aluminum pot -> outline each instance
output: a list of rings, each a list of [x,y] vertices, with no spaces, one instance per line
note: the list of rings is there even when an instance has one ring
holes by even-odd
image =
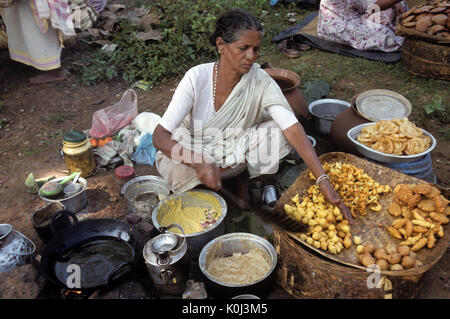
[[[8,271],[18,266],[24,265],[30,261],[30,257],[34,254],[36,247],[34,243],[28,238],[24,235],[16,230],[14,230],[12,226],[8,224],[0,224],[0,273]]]
[[[274,273],[277,263],[277,255],[273,245],[263,238],[259,236],[249,233],[230,233],[219,237],[209,242],[202,250],[198,260],[200,269],[206,279],[206,283],[208,292],[217,297],[222,298],[230,298],[237,295],[243,295],[250,294],[255,295],[261,298],[266,296],[270,291],[272,287],[274,277]],[[236,252],[247,253],[250,249],[256,247],[265,254],[271,265],[270,269],[264,277],[253,283],[243,285],[235,284],[230,284],[218,281],[208,273],[207,268],[213,259],[219,257],[229,256]]]
[[[154,208],[160,200],[164,198],[170,194],[170,190],[164,179],[160,177],[151,175],[146,175],[135,178],[129,181],[122,187],[121,194],[124,195],[127,200],[130,212],[135,213],[147,221],[151,221],[152,219],[151,215]],[[149,195],[147,199],[139,200],[139,197],[145,196],[146,194]]]
[[[165,199],[157,204],[153,211],[152,218],[153,225],[158,229],[162,227],[159,222],[160,218],[164,212],[164,208],[167,204],[168,201],[181,197],[183,202],[184,203],[189,202],[192,197],[191,193],[200,192],[211,195],[218,201],[222,211],[218,220],[208,228],[200,232],[191,234],[185,234],[186,237],[189,255],[194,258],[198,257],[203,247],[210,241],[215,238],[224,234],[225,232],[225,225],[224,221],[227,213],[227,205],[223,197],[213,191],[200,189],[194,189],[187,192],[179,194],[174,194],[170,195]],[[207,202],[198,202],[196,205],[209,209],[213,207]]]
[[[87,206],[88,200],[86,191],[87,187],[87,182],[85,178],[79,177],[77,182],[82,186],[81,190],[77,193],[70,196],[59,199],[51,199],[41,194],[39,190],[39,195],[41,199],[48,203],[58,203],[64,206],[65,209],[74,213],[78,212]],[[66,177],[61,177],[54,180],[56,181],[61,181]],[[64,188],[72,182],[69,182],[62,186]]]
[[[315,129],[321,134],[325,135],[330,134],[332,125],[335,119],[339,114],[345,110],[350,107],[350,103],[341,100],[335,99],[320,99],[309,104],[308,108],[313,117],[314,121]]]
[[[350,100],[351,107],[347,109],[338,115],[332,125],[330,135],[332,141],[337,150],[352,154],[359,155],[359,153],[355,146],[355,144],[348,138],[347,133],[348,130],[360,124],[371,122],[360,115],[356,108],[356,102],[357,94]]]

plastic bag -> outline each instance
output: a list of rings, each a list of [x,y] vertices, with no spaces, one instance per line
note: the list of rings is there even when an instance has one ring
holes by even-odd
[[[133,121],[133,123],[134,127],[138,130],[140,134],[134,138],[134,141],[135,145],[139,145],[141,140],[143,136],[147,133],[153,134],[155,129],[159,122],[160,122],[161,118],[160,116],[154,113],[148,112],[143,112],[138,115]]]
[[[122,96],[120,101],[103,109],[97,111],[93,114],[92,125],[89,131],[89,135],[95,138],[102,138],[113,135],[121,129],[131,123],[131,121],[138,115],[137,97],[136,92],[129,88]]]
[[[153,165],[156,157],[156,153],[157,151],[152,142],[152,134],[148,133],[146,133],[142,138],[135,152],[133,153],[132,158],[133,161],[138,164],[144,164]]]

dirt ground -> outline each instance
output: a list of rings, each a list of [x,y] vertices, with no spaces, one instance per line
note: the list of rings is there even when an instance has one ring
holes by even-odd
[[[0,223],[8,223],[36,243],[38,253],[43,252],[44,246],[31,225],[30,214],[45,203],[36,195],[27,193],[24,182],[29,173],[33,172],[36,178],[51,176],[64,176],[66,168],[64,161],[60,154],[63,133],[71,129],[82,130],[89,129],[92,121],[92,114],[97,110],[115,103],[128,87],[124,82],[117,81],[90,87],[79,86],[76,75],[70,76],[66,82],[35,85],[29,84],[29,77],[36,73],[33,69],[9,60],[7,51],[3,50],[0,54],[0,119],[4,124],[0,129]],[[115,184],[113,170],[88,178],[88,200],[90,204],[87,217],[97,218],[101,217],[118,218],[128,213],[125,199],[121,197]],[[450,298],[449,255],[448,251],[443,257],[423,278],[418,298]],[[173,93],[178,80],[174,78],[148,91],[138,91],[138,104],[139,112],[149,111],[162,115]],[[445,187],[449,187],[450,167],[448,162],[450,149],[448,141],[439,140],[438,125],[430,120],[424,128],[438,138],[438,147],[432,152],[433,168],[437,179],[437,183]],[[137,167],[137,175],[152,174],[156,173],[151,166]],[[289,297],[280,289],[273,293],[273,297],[284,298]],[[65,53],[72,56],[78,54],[69,50]],[[318,138],[318,143],[326,143],[326,140]],[[314,136],[314,132],[307,133]]]

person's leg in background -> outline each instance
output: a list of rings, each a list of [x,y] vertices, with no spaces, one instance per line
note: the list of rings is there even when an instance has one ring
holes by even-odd
[[[61,67],[61,55],[62,47],[56,30],[52,28],[49,21],[47,32],[43,33],[38,24],[43,22],[36,21],[29,5],[28,1],[15,1],[12,6],[4,9],[2,15],[6,27],[8,39],[8,47],[11,59],[18,62],[31,66],[42,72],[38,75],[31,78],[31,82],[36,84],[57,81],[62,81],[66,79],[66,75]]]

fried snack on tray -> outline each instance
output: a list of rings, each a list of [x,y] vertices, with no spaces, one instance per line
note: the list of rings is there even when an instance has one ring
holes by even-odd
[[[386,229],[393,238],[403,240],[399,245],[410,246],[412,251],[416,252],[425,247],[430,249],[434,248],[438,239],[444,237],[444,229],[442,225],[449,223],[449,218],[447,217],[450,213],[449,201],[443,196],[437,188],[427,183],[421,184],[399,184],[394,189],[394,201],[388,206],[388,213],[395,217],[401,217],[394,220],[392,225],[386,227]]]
[[[350,225],[338,208],[327,202],[317,185],[313,185],[307,190],[307,194],[302,199],[297,193],[292,199],[293,204],[284,204],[284,210],[289,217],[303,224],[309,226],[307,232],[298,234],[300,238],[310,245],[333,254],[338,254],[344,249],[350,247],[353,243],[350,231]],[[381,185],[376,182],[361,169],[359,169],[352,165],[338,162],[333,164],[325,163],[323,166],[325,171],[330,177],[331,183],[351,212],[355,219],[357,214],[365,215],[367,206],[371,211],[381,211],[381,206],[378,201],[381,194],[391,191],[389,185]],[[314,179],[311,173],[310,178]]]
[[[387,193],[391,191],[390,185],[382,185],[376,182],[368,175],[363,170],[358,168],[353,165],[338,162],[333,164],[325,163],[323,167],[326,173],[330,176],[331,182],[335,190],[341,197],[345,204],[350,210],[354,218],[357,218],[357,214],[366,215],[366,207],[373,211],[381,211],[381,206],[378,201],[381,194]],[[310,177],[314,179],[313,175],[310,172]]]
[[[361,131],[360,135],[357,137],[357,141],[375,150],[386,154],[401,155],[412,155],[424,152],[431,146],[431,139],[423,134],[423,131],[405,117],[401,119],[382,120],[370,125],[365,126]]]
[[[399,23],[410,30],[415,32],[419,32],[430,35],[445,38],[450,38],[449,28],[450,24],[450,2],[439,1],[434,3],[429,3],[429,0],[427,4],[421,3],[402,14]]]

